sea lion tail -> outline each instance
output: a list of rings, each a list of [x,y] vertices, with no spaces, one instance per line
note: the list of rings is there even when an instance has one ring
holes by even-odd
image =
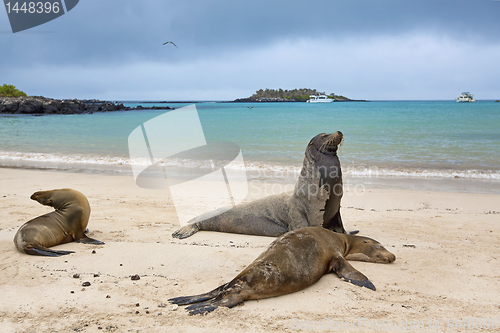
[[[24,247],[23,252],[27,253],[26,254],[43,256],[58,257],[63,255],[67,255],[76,252],[72,251],[54,250],[53,250],[39,246],[26,246],[28,247]]]
[[[171,303],[179,305],[185,305],[192,304],[185,308],[189,313],[189,315],[202,314],[206,314],[215,310],[220,306],[231,308],[244,301],[244,298],[239,291],[238,287],[234,288],[234,283],[229,282],[207,293],[198,295],[173,298],[168,300]]]
[[[231,308],[244,301],[244,297],[239,293],[223,293],[214,299],[211,299],[204,302],[194,304],[187,307],[186,306],[186,310],[189,311],[189,315],[193,315],[200,314],[204,315],[215,310],[220,306]]]
[[[169,302],[173,304],[181,305],[185,305],[202,302],[205,301],[212,299],[218,296],[224,291],[227,286],[227,284],[225,284],[207,293],[198,295],[188,296],[179,297],[168,299]]]

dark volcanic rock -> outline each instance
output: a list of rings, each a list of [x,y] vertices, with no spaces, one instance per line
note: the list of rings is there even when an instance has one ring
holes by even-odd
[[[123,103],[95,100],[96,99],[88,100],[66,99],[63,100],[47,98],[40,96],[31,96],[29,97],[0,97],[0,113],[19,114],[79,114],[99,112],[120,111],[152,109],[173,109],[168,107],[139,107],[135,108],[125,107]]]

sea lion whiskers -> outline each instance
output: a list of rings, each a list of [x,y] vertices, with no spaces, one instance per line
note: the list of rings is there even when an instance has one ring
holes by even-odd
[[[319,148],[318,147],[318,152],[325,153],[328,148],[331,148],[334,152],[338,149],[334,149],[342,143],[343,138],[343,134],[339,131],[338,131],[329,135],[325,134],[324,133],[323,137],[328,136],[327,140],[321,144]]]

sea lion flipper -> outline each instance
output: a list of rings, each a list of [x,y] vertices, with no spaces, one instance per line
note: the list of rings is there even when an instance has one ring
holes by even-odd
[[[374,291],[377,290],[376,289],[372,282],[363,274],[350,265],[343,257],[338,257],[331,260],[330,266],[333,272],[334,272],[343,280],[354,284],[361,287],[365,287]]]
[[[63,255],[67,255],[75,252],[71,251],[55,250],[53,250],[39,246],[29,246],[31,247],[26,247],[24,248],[24,252],[28,254],[35,255],[45,256],[58,257]]]
[[[188,237],[192,235],[198,231],[199,229],[199,227],[194,223],[195,224],[190,224],[181,228],[173,233],[172,232],[172,237],[174,238],[183,239]]]
[[[190,296],[185,296],[168,299],[169,302],[173,304],[181,305],[185,305],[202,302],[205,301],[212,299],[220,295],[224,290],[224,288],[228,285],[226,284],[223,285],[207,293],[198,295]]]
[[[208,300],[200,303],[193,304],[187,307],[186,308],[190,315],[202,314],[206,314],[215,310],[220,306],[231,308],[244,301],[244,297],[239,293],[223,293],[216,298]]]
[[[185,308],[190,315],[201,314],[205,314],[213,311],[220,306],[231,308],[245,300],[245,298],[241,293],[241,285],[238,285],[231,281],[207,293],[198,295],[173,298],[168,300],[171,303],[179,305],[185,305],[192,304]]]
[[[323,225],[323,227],[324,227],[338,233],[342,233],[346,234],[348,233],[344,228],[339,209],[340,209],[340,206],[339,206],[336,213],[333,218],[329,221],[325,221]],[[326,216],[329,213],[328,210],[329,207],[327,207],[325,213]]]
[[[104,245],[105,243],[101,241],[99,241],[95,239],[88,237],[85,234],[84,236],[78,239],[75,239],[76,242],[81,243],[87,244],[100,245]]]

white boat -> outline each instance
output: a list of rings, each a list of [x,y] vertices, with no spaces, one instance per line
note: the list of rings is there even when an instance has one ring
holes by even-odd
[[[310,95],[310,99],[306,101],[308,102],[306,103],[330,103],[334,101],[333,99],[328,98],[328,96],[324,95]]]
[[[458,102],[475,102],[473,95],[474,97],[474,95],[469,92],[463,92],[461,96],[455,99],[457,103]]]

